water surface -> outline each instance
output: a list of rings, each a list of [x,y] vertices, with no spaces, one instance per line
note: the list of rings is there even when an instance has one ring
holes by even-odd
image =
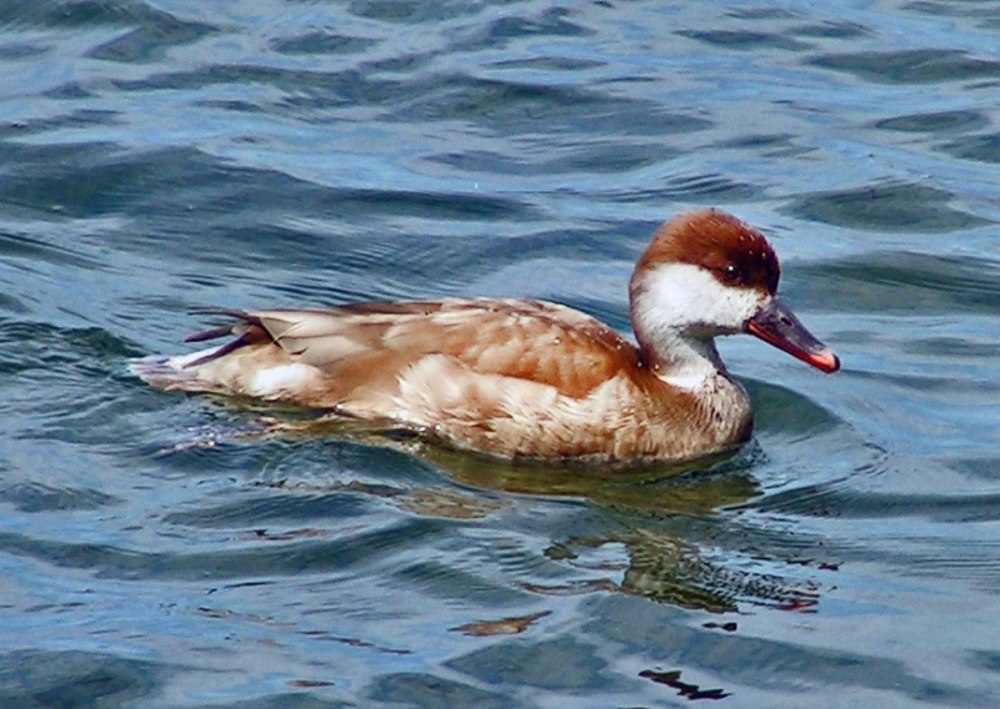
[[[6,3],[0,11],[0,383],[5,412],[0,446],[0,704],[14,706],[659,706],[721,699],[738,706],[865,705],[985,706],[1000,702],[1000,526],[1000,249],[1000,132],[1000,4],[993,2],[837,2],[806,10],[801,3],[519,2],[80,2]],[[129,356],[181,350],[180,339],[207,324],[187,311],[200,306],[253,307],[466,294],[541,297],[569,303],[627,331],[626,285],[633,261],[660,220],[697,205],[724,208],[765,230],[783,260],[782,293],[810,328],[839,351],[845,368],[829,378],[749,337],[721,342],[722,355],[755,399],[755,440],[735,458],[676,474],[609,477],[594,471],[517,468],[438,450],[427,456],[328,435],[257,436],[266,407],[151,391],[125,372]]]

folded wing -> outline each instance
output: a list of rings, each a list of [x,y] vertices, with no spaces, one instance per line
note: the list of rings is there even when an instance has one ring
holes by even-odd
[[[225,336],[235,338],[219,347],[184,356],[145,360],[147,371],[135,366],[138,373],[161,388],[241,394],[272,399],[289,399],[306,405],[334,407],[363,396],[390,396],[396,394],[409,373],[427,365],[427,358],[469,375],[511,378],[552,387],[565,396],[582,397],[638,358],[634,347],[594,318],[566,307],[541,301],[452,299],[437,301],[397,303],[368,303],[318,310],[214,311],[237,322],[193,335],[187,340],[199,342]],[[152,368],[158,368],[160,377],[148,375]]]

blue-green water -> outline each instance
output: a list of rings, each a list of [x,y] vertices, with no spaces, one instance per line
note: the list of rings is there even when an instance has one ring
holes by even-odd
[[[734,706],[987,706],[1000,697],[1000,2],[675,3],[146,1],[0,3],[0,591],[0,706],[658,706],[721,699]],[[781,290],[805,323],[840,353],[845,369],[827,377],[749,337],[724,341],[722,355],[754,396],[758,425],[752,446],[714,469],[651,482],[569,470],[518,469],[440,452],[427,460],[326,435],[254,436],[265,408],[151,391],[125,372],[129,356],[183,350],[180,339],[206,325],[190,308],[318,305],[357,299],[500,294],[558,299],[627,329],[626,284],[633,260],[658,222],[694,205],[723,207],[768,232],[785,266]]]

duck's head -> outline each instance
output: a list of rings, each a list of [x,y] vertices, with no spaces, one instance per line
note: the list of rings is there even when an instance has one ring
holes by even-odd
[[[836,372],[840,365],[837,356],[802,325],[776,295],[780,274],[778,259],[762,234],[730,215],[716,210],[700,210],[680,215],[661,226],[638,261],[630,283],[630,294],[633,325],[641,348],[654,359],[669,363],[673,356],[671,350],[687,345],[697,348],[702,345],[714,354],[710,341],[717,335],[749,333],[825,372]]]

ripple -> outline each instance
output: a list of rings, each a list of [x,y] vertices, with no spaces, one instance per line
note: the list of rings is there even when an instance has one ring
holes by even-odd
[[[175,153],[170,151],[137,154],[103,144],[47,145],[12,145],[8,143],[3,148],[8,159],[16,161],[17,166],[9,171],[17,178],[0,181],[0,200],[35,210],[52,219],[78,218],[91,219],[129,211],[129,207],[149,197],[143,188],[169,179],[169,174],[149,173],[150,169],[165,165]]]
[[[94,259],[58,244],[51,244],[35,238],[8,233],[0,233],[0,255],[8,259],[28,262],[33,265],[39,262],[47,263],[51,267],[66,267],[104,271],[108,270],[107,265],[98,260]]]
[[[898,51],[872,51],[821,55],[807,61],[811,65],[850,73],[865,80],[891,84],[927,84],[1000,78],[1000,61],[975,57],[964,51],[940,49],[914,49]]]
[[[204,580],[244,579],[248,568],[254,568],[253,577],[282,576],[288,577],[306,573],[329,573],[363,565],[369,567],[408,548],[419,548],[427,537],[436,535],[440,529],[440,521],[419,517],[379,529],[338,535],[329,539],[304,536],[289,542],[274,541],[267,544],[208,552],[153,552],[98,543],[56,541],[0,531],[0,549],[8,554],[36,559],[54,567],[85,570],[99,578],[121,579]]]
[[[0,60],[6,100],[0,126],[0,380],[6,416],[0,431],[0,636],[24,650],[0,655],[0,704],[351,704],[648,706],[727,694],[740,705],[827,703],[992,705],[997,662],[991,633],[998,595],[996,416],[1000,263],[995,253],[995,165],[996,8],[935,0],[837,8],[636,3],[284,2],[215,3],[78,0],[0,5]],[[845,370],[829,378],[728,341],[756,406],[756,439],[730,459],[637,471],[519,466],[431,449],[418,458],[404,440],[380,448],[355,430],[266,436],[263,415],[304,422],[310,416],[247,402],[151,391],[124,372],[127,356],[172,349],[197,323],[181,314],[193,304],[255,306],[482,292],[557,297],[628,329],[624,287],[634,257],[660,218],[698,203],[739,209],[765,228],[782,208],[817,227],[783,246],[786,285],[844,357]]]
[[[278,522],[286,524],[304,521],[335,519],[340,523],[362,516],[368,511],[366,502],[356,495],[346,494],[300,494],[271,495],[256,499],[243,496],[239,500],[215,505],[203,504],[196,510],[172,512],[163,516],[163,521],[169,524],[191,526],[207,529],[266,529]]]
[[[902,252],[875,252],[864,256],[799,267],[797,273],[822,282],[823,303],[834,303],[837,310],[843,312],[888,313],[920,313],[926,316],[960,312],[993,315],[1000,306],[1000,262],[963,256],[949,256]],[[967,355],[977,352],[977,344],[966,341],[962,348]],[[800,299],[805,303],[815,303],[808,293]]]
[[[43,482],[27,479],[19,484],[15,498],[25,505],[78,504],[92,510],[96,504],[107,505],[120,498],[116,490],[107,500],[101,496],[109,493],[90,477],[91,466],[105,466],[113,452],[130,452],[137,448],[136,437],[140,432],[148,434],[157,428],[140,415],[146,405],[123,387],[125,358],[139,354],[128,343],[99,328],[61,328],[29,321],[5,321],[0,320],[0,367],[10,388],[6,396],[11,405],[17,405],[21,415],[7,426],[8,451],[22,460],[32,441],[44,441],[47,463],[54,468],[46,474]],[[79,488],[91,480],[99,489]]]
[[[558,7],[546,9],[537,15],[529,17],[510,14],[485,23],[472,26],[464,32],[459,32],[457,42],[453,45],[454,49],[465,50],[487,49],[493,51],[506,47],[511,41],[527,37],[586,37],[596,35],[595,31],[568,19],[574,13],[566,8]]]
[[[455,0],[446,0],[428,5],[420,2],[397,2],[393,0],[357,0],[350,4],[349,13],[359,17],[403,25],[417,25],[452,19],[457,16],[476,15],[480,10],[476,4],[471,5]]]
[[[550,146],[546,153],[514,156],[486,151],[471,151],[449,152],[430,156],[425,159],[467,172],[488,175],[502,174],[524,176],[563,174],[578,174],[581,170],[599,174],[604,173],[614,174],[633,171],[657,164],[678,154],[677,149],[658,143],[638,143],[624,144],[620,141],[605,141],[600,139],[572,145]]]
[[[693,114],[669,112],[652,101],[617,97],[598,91],[569,86],[543,85],[493,79],[475,78],[460,74],[434,76],[432,80],[409,85],[402,91],[394,91],[394,99],[403,105],[392,114],[397,121],[438,121],[469,120],[478,125],[486,125],[504,134],[532,130],[542,123],[549,122],[567,127],[586,127],[587,133],[618,130],[622,115],[629,115],[629,134],[633,136],[654,136],[659,139],[668,134],[683,134],[703,130],[714,124]]]
[[[181,25],[200,26],[201,23],[184,23],[165,11],[152,7],[148,3],[137,1],[115,3],[86,1],[54,6],[38,3],[4,5],[0,12],[0,27],[21,28],[25,27],[75,29],[102,26],[118,27],[139,24],[151,29],[158,28],[170,29]]]
[[[589,630],[618,645],[620,654],[642,646],[645,653],[654,655],[660,663],[683,667],[714,667],[716,672],[727,678],[727,687],[737,698],[742,694],[734,685],[766,691],[773,696],[788,699],[794,704],[813,688],[834,686],[839,691],[881,691],[890,700],[946,702],[964,706],[975,706],[981,702],[989,702],[987,689],[967,688],[948,680],[937,681],[911,670],[904,661],[847,649],[835,651],[812,643],[796,643],[773,638],[763,627],[757,636],[745,632],[729,633],[714,633],[688,627],[672,628],[668,638],[652,619],[656,616],[649,608],[635,609],[617,599],[610,599],[592,610],[593,620],[587,625]]]
[[[38,57],[47,53],[48,49],[46,46],[30,42],[12,41],[0,44],[0,62],[15,61],[25,59]]]
[[[950,206],[954,198],[952,193],[936,188],[909,182],[889,180],[849,189],[813,192],[796,198],[784,211],[800,218],[849,228],[883,232],[914,231],[921,233],[950,232],[971,228],[992,223],[987,220]]]
[[[111,705],[129,704],[155,695],[166,671],[165,665],[147,661],[130,659],[113,653],[74,650],[48,651],[31,649],[4,653],[0,657],[0,704],[7,706],[83,705],[96,703]]]
[[[910,493],[899,495],[852,489],[853,482],[841,481],[835,483],[802,487],[770,495],[747,505],[745,509],[755,509],[760,511],[843,518],[866,518],[914,516],[947,522],[974,522],[997,521],[1000,517],[1000,494],[958,495],[947,494],[925,495]]]
[[[79,108],[50,117],[38,117],[27,123],[14,122],[0,126],[0,137],[12,139],[58,131],[92,127],[112,127],[118,125],[118,113],[112,110],[93,108]],[[19,172],[30,166],[34,160],[45,160],[47,153],[46,146],[42,145],[29,148],[8,144],[3,147],[4,154],[16,159],[19,158],[25,161],[19,168]],[[48,92],[51,98],[84,98],[86,94],[78,85],[70,83],[62,85]],[[73,152],[80,149],[78,146],[59,146],[70,158]]]
[[[982,128],[990,125],[990,120],[982,111],[974,110],[953,110],[951,111],[937,111],[905,115],[881,120],[875,123],[875,127],[881,129],[904,132],[917,132],[940,133]]]
[[[125,32],[112,40],[100,44],[87,52],[86,56],[99,60],[126,63],[151,63],[160,60],[168,50],[196,42],[209,35],[219,31],[215,27],[201,23],[181,21],[167,13],[153,10],[144,5],[134,5],[143,11],[118,20],[117,24],[123,20],[138,26]]]
[[[313,30],[300,33],[293,36],[274,39],[269,42],[270,48],[280,53],[295,55],[360,54],[377,45],[380,40],[372,38],[346,35],[328,31]]]
[[[832,39],[857,39],[873,35],[874,31],[861,24],[848,21],[825,20],[823,22],[796,27],[794,31],[797,35],[813,38]]]
[[[608,672],[608,662],[598,656],[593,646],[564,635],[550,640],[537,640],[530,644],[503,642],[470,652],[447,662],[446,666],[462,675],[468,676],[485,683],[513,686],[525,686],[548,690],[559,689],[577,692],[598,689],[606,691],[614,687],[618,680]]]
[[[976,25],[984,29],[995,29],[1000,26],[1000,10],[990,4],[980,5],[975,4],[967,6],[963,4],[958,4],[929,0],[915,0],[905,4],[906,10],[936,17],[963,18],[969,18],[976,21]]]
[[[122,499],[93,489],[56,487],[38,482],[8,484],[0,488],[0,500],[11,504],[14,508],[23,512],[32,513],[65,510],[93,510],[122,503]]]
[[[742,30],[683,30],[676,33],[681,36],[687,37],[727,49],[754,51],[771,48],[796,51],[800,51],[810,47],[810,44],[777,34]]]
[[[989,135],[969,136],[956,139],[941,146],[943,150],[961,159],[1000,164],[1000,133],[987,134]]]
[[[442,696],[447,697],[447,701],[455,706],[473,706],[485,709],[503,709],[510,706],[510,695],[503,693],[486,691],[475,686],[475,683],[458,681],[428,672],[398,672],[382,674],[374,678],[367,689],[367,696],[377,702],[391,704],[402,704],[414,706],[434,706],[440,703]]]
[[[246,87],[260,86],[276,88],[277,93],[254,94],[255,100],[252,105],[279,114],[294,115],[297,121],[308,122],[330,119],[330,110],[351,106],[368,106],[396,105],[406,87],[397,80],[380,78],[374,75],[366,74],[353,67],[334,72],[291,67],[214,63],[191,70],[158,71],[141,78],[122,78],[115,81],[116,88],[124,92],[142,94],[170,90],[187,92],[216,87],[239,85]]]
[[[660,204],[680,199],[688,199],[696,202],[706,200],[732,202],[750,201],[763,194],[763,187],[743,182],[732,176],[712,173],[710,174],[682,174],[669,177],[660,186],[611,191],[608,198],[617,202],[649,202]]]

